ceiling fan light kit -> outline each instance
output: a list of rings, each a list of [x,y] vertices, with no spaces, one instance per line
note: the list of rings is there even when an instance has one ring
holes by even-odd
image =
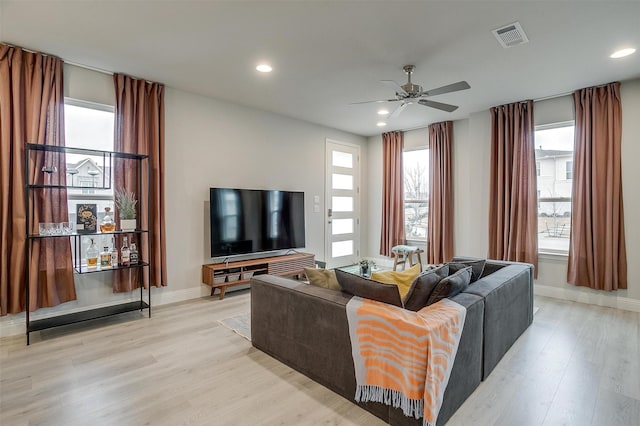
[[[457,91],[469,89],[470,85],[466,81],[462,81],[426,91],[423,91],[422,86],[413,83],[411,79],[412,75],[415,70],[415,65],[405,65],[403,69],[407,75],[407,82],[402,85],[392,80],[382,80],[380,82],[395,90],[396,99],[377,100],[351,103],[355,104],[393,102],[402,102],[389,116],[390,119],[396,117],[409,105],[416,104],[437,109],[448,112],[452,112],[456,110],[458,106],[432,101],[424,98],[440,95]]]

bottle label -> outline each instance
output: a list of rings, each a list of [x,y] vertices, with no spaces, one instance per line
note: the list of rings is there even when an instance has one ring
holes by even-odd
[[[130,263],[133,264],[137,264],[138,262],[138,253],[136,252],[131,252],[130,255]]]
[[[100,255],[100,263],[101,267],[107,267],[111,266],[111,256],[109,253],[105,253]]]

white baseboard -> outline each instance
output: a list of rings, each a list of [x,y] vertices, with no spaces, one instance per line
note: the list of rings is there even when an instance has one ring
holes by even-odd
[[[534,284],[534,294],[536,295],[588,304],[614,308],[636,312],[640,312],[640,300],[617,296],[606,292],[595,291],[556,287],[538,284]]]
[[[210,288],[202,285],[201,286],[171,291],[166,287],[158,289],[152,287],[152,307],[199,298],[210,294]],[[25,315],[22,313],[14,315],[9,320],[7,317],[0,319],[0,338],[16,335],[26,335]],[[126,302],[128,300],[118,300],[120,301],[90,306],[76,307],[53,314],[52,316],[56,315],[65,314],[112,305],[118,303]],[[134,301],[140,299],[130,299]],[[146,290],[145,292],[145,301],[146,299]]]

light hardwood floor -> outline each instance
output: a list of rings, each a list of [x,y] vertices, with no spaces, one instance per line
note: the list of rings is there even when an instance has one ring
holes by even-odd
[[[229,294],[223,301],[207,298],[155,308],[151,320],[134,313],[93,323],[80,324],[33,334],[31,346],[27,347],[23,336],[0,339],[0,422],[1,426],[26,425],[290,425],[327,424],[376,426],[384,423],[346,400],[252,347],[248,341],[216,322],[249,310],[250,296],[248,291]],[[508,352],[498,366],[450,420],[449,425],[640,425],[640,314],[544,298],[535,298],[538,311],[533,324]]]

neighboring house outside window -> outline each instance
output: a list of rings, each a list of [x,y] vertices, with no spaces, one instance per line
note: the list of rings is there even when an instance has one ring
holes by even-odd
[[[70,221],[76,224],[76,209],[78,204],[96,204],[98,223],[103,219],[106,207],[110,207],[114,214],[114,195],[113,184],[108,157],[106,161],[100,156],[96,156],[80,154],[66,154],[67,185],[72,187],[67,190]],[[114,151],[114,110],[112,106],[107,106],[66,98],[65,103],[65,132],[66,146],[70,147],[106,151]],[[111,241],[96,241],[100,248]],[[108,185],[111,189],[98,189]]]
[[[422,149],[408,150],[403,153],[404,197],[404,216],[406,240],[411,241],[426,241],[427,236],[428,214],[429,184],[429,153],[427,148],[420,148]]]
[[[574,127],[573,121],[536,127],[535,136],[535,151],[537,175],[538,210],[538,241],[539,251],[564,254],[568,253],[570,228],[573,162],[573,149]]]

